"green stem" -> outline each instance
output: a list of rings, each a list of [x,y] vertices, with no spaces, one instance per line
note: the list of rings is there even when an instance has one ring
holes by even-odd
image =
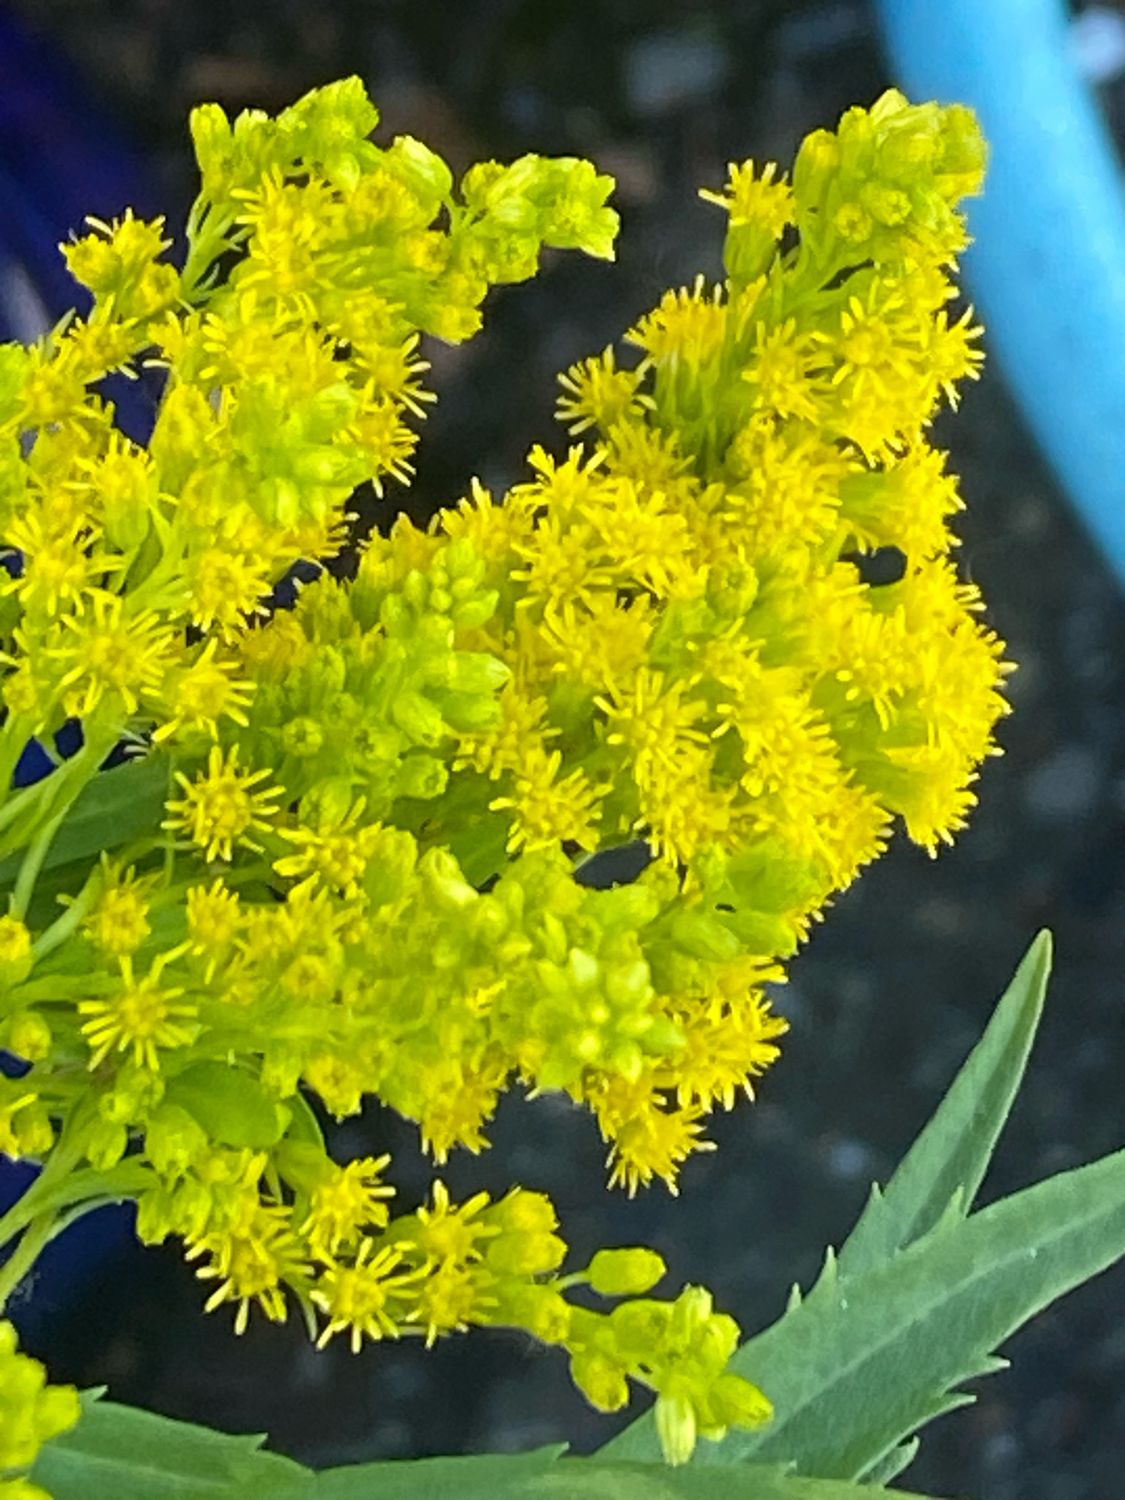
[[[4,829],[42,797],[49,776],[29,786],[14,789],[0,808],[0,830]]]
[[[88,973],[79,974],[57,973],[41,975],[12,988],[0,1003],[0,1014],[8,1013],[38,1002],[47,1002],[89,998],[112,993],[121,987],[121,976],[106,972]]]
[[[110,1202],[132,1199],[156,1182],[155,1172],[138,1158],[125,1158],[117,1167],[105,1171],[89,1168],[68,1172],[63,1181],[44,1182],[49,1165],[0,1219],[0,1249],[7,1245],[36,1220],[45,1216],[64,1216],[68,1223],[83,1213]]]
[[[102,761],[112,748],[119,736],[121,726],[115,723],[111,729],[95,733],[87,726],[87,740],[79,751],[36,785],[37,798],[33,807],[20,807],[24,811],[32,811],[31,829],[19,825],[0,841],[0,859],[16,853],[35,837],[44,820],[51,820],[57,811],[66,812],[98,770]],[[47,851],[45,847],[39,857],[40,863]],[[57,827],[51,831],[48,846]],[[31,882],[39,872],[36,868]]]
[[[20,756],[34,726],[34,716],[26,714],[12,714],[0,732],[0,810],[4,806],[13,790],[11,783]]]
[[[10,903],[10,915],[22,920],[26,913],[44,860],[57,833],[75,798],[71,796],[64,805],[47,823],[29,846],[16,881]]]
[[[234,246],[229,236],[235,217],[229,210],[221,213],[216,207],[197,198],[189,214],[188,223],[189,248],[181,278],[181,296],[190,303],[199,297],[201,284],[215,261],[224,250]]]
[[[31,1269],[42,1250],[49,1241],[56,1227],[58,1215],[47,1211],[31,1221],[9,1258],[0,1268],[0,1314],[4,1309],[6,1302]]]
[[[32,945],[31,954],[34,965],[64,943],[77,931],[93,904],[98,890],[100,871],[96,866],[88,876],[81,889],[64,911],[52,924],[41,933]]]
[[[0,1219],[0,1248],[7,1245],[38,1216],[55,1211],[49,1199],[58,1191],[61,1181],[80,1158],[80,1152],[64,1150],[60,1140],[39,1175]]]

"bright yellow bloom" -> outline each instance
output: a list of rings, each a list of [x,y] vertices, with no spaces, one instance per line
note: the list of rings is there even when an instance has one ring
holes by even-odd
[[[311,1295],[315,1304],[324,1314],[327,1320],[317,1342],[321,1348],[338,1332],[348,1331],[352,1351],[358,1353],[364,1338],[374,1341],[400,1337],[404,1318],[408,1313],[419,1271],[401,1270],[405,1248],[400,1245],[377,1248],[378,1241],[369,1238],[362,1241],[354,1260],[350,1264],[332,1263],[319,1280]]]
[[[375,110],[357,79],[316,90],[276,118],[204,107],[191,120],[204,188],[189,220],[184,272],[168,265],[161,221],[100,224],[64,252],[94,307],[32,349],[0,348],[0,543],[9,556],[2,684],[9,756],[79,715],[92,751],[11,795],[4,840],[23,868],[0,937],[1,1042],[32,1066],[0,1087],[0,1151],[48,1157],[60,1129],[95,1171],[144,1172],[137,1227],[146,1241],[179,1235],[242,1331],[254,1305],[277,1322],[299,1306],[323,1344],[509,1324],[567,1349],[576,1382],[599,1407],[621,1407],[633,1380],[651,1388],[666,1456],[686,1460],[697,1438],[768,1419],[766,1398],[726,1367],[739,1330],[698,1287],[669,1302],[646,1297],[656,1257],[634,1248],[567,1276],[554,1205],[527,1190],[454,1202],[440,1181],[416,1212],[391,1217],[387,1157],[335,1164],[303,1096],[340,1119],[376,1100],[413,1124],[431,1161],[482,1148],[504,1091],[559,1092],[589,1110],[608,1147],[610,1181],[633,1193],[659,1177],[672,1192],[705,1140],[705,1115],[754,1093],[785,1032],[765,993],[826,908],[885,847],[896,825],[932,853],[964,824],[1005,703],[1003,648],[952,564],[958,486],[929,440],[934,414],[980,366],[973,314],[950,312],[956,256],[966,241],[957,200],[979,186],[984,150],[968,113],[888,95],[803,144],[789,183],[772,164],[732,163],[724,191],[702,195],[725,212],[724,277],[671,290],[612,348],[563,374],[558,416],[584,443],[530,449],[526,479],[496,498],[479,484],[423,531],[405,517],[369,530],[354,577],[331,563],[352,533],[356,491],[409,482],[426,392],[421,335],[456,340],[475,332],[490,285],[532,275],[545,245],[612,254],[611,184],[588,163],[531,157],[454,172],[420,141],[371,142]],[[147,447],[128,441],[94,387],[113,368],[133,373],[152,350],[166,382]],[[76,896],[54,920],[45,851],[73,799]],[[82,832],[121,794],[114,858],[99,871]],[[96,745],[140,752],[92,786]],[[605,889],[596,860],[613,850],[640,873]],[[628,1300],[607,1311],[567,1300],[577,1286]],[[160,829],[144,825],[175,779]]]
[[[134,953],[150,931],[148,916],[150,894],[156,882],[152,876],[139,878],[133,869],[122,870],[103,856],[101,889],[83,924],[83,930],[93,943],[104,952],[115,957],[123,957]]]
[[[286,1314],[285,1284],[299,1287],[308,1279],[305,1252],[284,1208],[260,1204],[225,1228],[211,1230],[189,1246],[188,1260],[207,1255],[210,1260],[197,1271],[199,1278],[219,1281],[204,1307],[210,1311],[226,1302],[236,1302],[235,1333],[242,1334],[248,1325],[251,1303],[256,1303],[272,1323],[284,1321]]]
[[[44,1443],[75,1426],[80,1414],[78,1395],[73,1386],[47,1385],[45,1368],[30,1356],[18,1353],[16,1331],[10,1323],[0,1320],[0,1471],[30,1468]],[[12,1500],[29,1500],[44,1493],[14,1478]],[[0,1494],[4,1494],[4,1484],[0,1480]],[[23,1484],[23,1496],[17,1488]]]
[[[733,227],[753,226],[761,228],[774,240],[778,239],[785,228],[794,222],[795,203],[791,189],[781,180],[775,180],[778,170],[775,163],[765,163],[759,172],[752,160],[739,163],[729,163],[726,190],[721,194],[701,189],[699,196],[726,209]]]
[[[161,825],[173,831],[186,833],[202,850],[207,861],[232,859],[235,845],[257,852],[263,852],[253,835],[270,828],[278,810],[278,800],[282,795],[281,788],[261,786],[271,777],[268,770],[249,771],[239,768],[237,745],[225,753],[218,745],[209,752],[206,770],[191,780],[182,772],[174,773],[185,795],[166,804],[170,817]]]
[[[216,740],[219,736],[218,722],[224,718],[242,727],[248,727],[247,709],[254,693],[253,685],[237,676],[238,666],[234,661],[217,659],[218,639],[212,636],[194,661],[179,672],[171,674],[162,694],[170,716],[154,730],[153,739],[157,744],[183,731],[201,730]]]
[[[77,613],[63,617],[46,652],[57,673],[57,684],[67,713],[78,717],[91,715],[107,695],[115,695],[129,715],[137,712],[142,697],[151,698],[159,690],[171,651],[171,642],[161,619],[155,611],[130,612],[123,597],[96,591],[83,598]]]
[[[297,852],[275,860],[273,867],[280,876],[298,879],[297,891],[325,886],[347,897],[356,895],[365,870],[380,841],[382,829],[379,824],[362,824],[365,803],[361,797],[339,821],[319,830],[303,828],[281,830],[283,837],[297,846]]]
[[[394,1196],[395,1189],[379,1179],[392,1158],[388,1154],[377,1158],[356,1159],[341,1168],[333,1168],[311,1193],[308,1216],[300,1228],[315,1253],[332,1257],[344,1246],[352,1246],[362,1230],[385,1227],[390,1216],[385,1201]]]
[[[103,999],[79,1001],[77,1008],[79,1014],[88,1017],[80,1029],[92,1050],[89,1067],[95,1070],[113,1052],[131,1052],[135,1064],[155,1072],[159,1065],[159,1049],[170,1049],[190,1043],[195,1037],[197,1008],[194,1002],[180,999],[185,992],[183,986],[162,986],[160,976],[169,954],[154,959],[148,975],[135,977],[131,958],[126,954],[119,958],[122,985],[119,990]]]

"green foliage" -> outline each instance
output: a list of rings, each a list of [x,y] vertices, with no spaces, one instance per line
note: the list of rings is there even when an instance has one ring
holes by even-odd
[[[264,1496],[269,1489],[301,1478],[309,1472],[284,1457],[261,1451],[261,1436],[229,1436],[124,1406],[98,1401],[87,1393],[78,1427],[45,1446],[32,1471],[33,1480],[49,1489],[55,1500],[198,1500],[233,1500],[233,1496]]]
[[[763,1384],[775,1406],[774,1422],[697,1451],[695,1464],[674,1471],[656,1463],[661,1449],[651,1416],[635,1423],[591,1461],[557,1463],[558,1448],[530,1454],[367,1464],[314,1474],[257,1448],[257,1439],[225,1437],[124,1408],[87,1403],[77,1429],[48,1443],[32,1474],[60,1500],[223,1500],[250,1493],[258,1500],[454,1500],[728,1500],[854,1500],[900,1473],[917,1451],[916,1428],[973,1398],[958,1389],[964,1381],[1003,1367],[992,1351],[1035,1312],[1117,1260],[1125,1246],[1125,1151],[1051,1178],[972,1214],[968,1212],[1023,1073],[1040,1014],[1050,958],[1050,937],[1041,933],[1029,951],[979,1043],[883,1193],[873,1196],[838,1259],[829,1251],[823,1272],[807,1298],[796,1294],[782,1319],[741,1347],[731,1366]],[[617,1269],[604,1252],[597,1271]]]
[[[746,1459],[790,1462],[804,1473],[848,1479],[893,1477],[914,1454],[900,1445],[929,1419],[974,1399],[956,1388],[964,1381],[1003,1367],[991,1351],[1035,1313],[1117,1260],[1125,1249],[1125,1151],[1048,1180],[965,1217],[1020,1079],[1041,1007],[1049,957],[1049,940],[1042,934],[1028,954],[981,1041],[882,1197],[873,1198],[838,1261],[830,1250],[821,1277],[806,1299],[796,1295],[782,1319],[739,1349],[733,1368],[752,1373],[774,1401],[775,1420],[759,1432],[738,1434],[698,1455],[698,1461],[730,1465]],[[618,1459],[645,1459],[659,1452],[652,1421],[644,1417],[601,1451]]]
[[[727,1473],[691,1468],[673,1470],[659,1465],[558,1461],[562,1448],[554,1446],[523,1454],[370,1463],[338,1468],[315,1474],[284,1458],[261,1450],[259,1437],[233,1437],[124,1407],[87,1399],[78,1428],[46,1447],[31,1475],[36,1482],[50,1486],[55,1500],[282,1500],[862,1500],[866,1492],[855,1485],[795,1476],[779,1466],[752,1466],[741,1470],[736,1485]]]
[[[128,761],[84,783],[40,866],[41,873],[92,859],[101,851],[114,849],[153,830],[162,815],[169,779],[169,761],[166,754],[151,752],[141,759]],[[42,802],[46,794],[55,790],[56,774],[13,795],[5,810],[15,828],[21,825],[24,813],[34,808],[33,821],[43,820]],[[0,888],[13,884],[19,873],[25,857],[19,852],[0,861]]]
[[[1058,1175],[963,1220],[944,1220],[930,1235],[879,1268],[842,1282],[830,1261],[812,1294],[775,1326],[743,1347],[734,1365],[753,1369],[775,1401],[776,1420],[759,1440],[753,1434],[730,1443],[730,1458],[791,1458],[804,1472],[858,1478],[925,1422],[972,1399],[954,1388],[963,1381],[1004,1367],[990,1352],[1041,1308],[1115,1262],[1125,1248],[1125,1153],[1118,1153],[1089,1166]]]
[[[274,1101],[250,1074],[215,1061],[194,1064],[170,1081],[165,1096],[167,1103],[181,1105],[206,1131],[211,1138],[229,1146],[268,1150],[280,1141],[291,1112]]]
[[[506,1455],[365,1465],[330,1471],[310,1481],[263,1494],[262,1500],[868,1500],[869,1490],[857,1485],[800,1477],[773,1465],[744,1467],[733,1482],[729,1471],[690,1467],[679,1470],[652,1464],[589,1463],[563,1459],[560,1463],[534,1462]]]
[[[885,1190],[874,1187],[868,1203],[839,1254],[837,1266],[840,1277],[849,1277],[879,1266],[929,1232],[948,1211],[968,1215],[1022,1079],[1042,1011],[1051,961],[1051,934],[1042,931],[1029,948],[986,1029],[933,1116],[894,1173]]]

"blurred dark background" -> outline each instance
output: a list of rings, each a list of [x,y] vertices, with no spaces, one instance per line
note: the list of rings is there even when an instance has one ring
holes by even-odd
[[[603,1191],[603,1152],[592,1121],[548,1099],[505,1102],[489,1156],[453,1162],[446,1178],[457,1193],[520,1182],[553,1194],[578,1254],[603,1243],[651,1242],[665,1254],[676,1282],[703,1281],[750,1332],[778,1315],[789,1283],[813,1277],[824,1245],[845,1236],[873,1178],[884,1179],[971,1045],[1035,930],[1054,928],[1058,958],[1044,1030],[985,1195],[992,1197],[1121,1145],[1125,1020],[1125,602],[1051,481],[992,370],[937,431],[964,483],[962,566],[981,586],[1014,660],[1013,715],[1001,728],[1006,755],[986,766],[973,827],[935,863],[903,842],[840,901],[776,998],[793,1031],[757,1102],[713,1122],[721,1150],[688,1166],[678,1200],[657,1189],[633,1203]],[[474,472],[500,487],[515,478],[531,441],[563,442],[551,419],[557,370],[610,342],[667,287],[719,269],[720,216],[695,198],[696,187],[721,183],[726,161],[751,156],[789,163],[801,136],[892,83],[866,3],[763,0],[580,0],[558,7],[540,0],[322,1],[0,0],[0,91],[11,140],[41,142],[28,178],[56,197],[56,216],[70,200],[107,215],[124,205],[109,196],[127,182],[141,210],[166,212],[175,228],[194,192],[185,116],[198,100],[278,109],[315,84],[358,71],[384,114],[379,137],[412,132],[443,152],[454,166],[531,151],[588,155],[616,177],[623,228],[617,265],[554,256],[536,282],[493,297],[484,334],[462,349],[430,349],[440,401],[429,423],[410,507],[417,514],[457,498]],[[588,1450],[612,1430],[570,1387],[564,1359],[503,1335],[473,1334],[426,1354],[411,1346],[314,1353],[299,1329],[260,1326],[236,1341],[225,1316],[203,1317],[201,1291],[175,1251],[138,1253],[123,1245],[92,1277],[42,1280],[21,1312],[29,1341],[58,1378],[108,1385],[114,1398],[231,1428],[269,1429],[273,1446],[311,1463],[528,1446],[569,1437]],[[1044,1313],[1007,1347],[1014,1369],[980,1384],[977,1404],[930,1427],[905,1486],[1000,1500],[1106,1500],[1125,1452],[1125,1266]],[[409,1130],[375,1111],[336,1132],[340,1151],[395,1150],[402,1202],[416,1202],[428,1177]],[[1112,6],[1098,73],[1110,120],[1125,122],[1125,86],[1112,58]],[[14,304],[33,322],[35,299],[20,286]]]

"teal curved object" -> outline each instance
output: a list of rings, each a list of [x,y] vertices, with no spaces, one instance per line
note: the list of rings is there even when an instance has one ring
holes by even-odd
[[[1125,585],[1125,173],[1094,96],[1082,77],[1072,48],[1066,9],[1060,0],[877,0],[880,25],[896,79],[910,98],[965,102],[977,111],[991,148],[985,194],[967,205],[973,244],[963,259],[966,282],[988,329],[989,345],[1046,458],[1120,581]]]

